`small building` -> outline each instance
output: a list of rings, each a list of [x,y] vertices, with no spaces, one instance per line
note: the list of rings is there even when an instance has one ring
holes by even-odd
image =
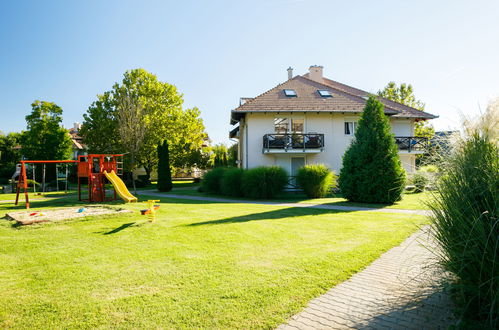
[[[309,72],[303,75],[293,76],[291,67],[288,71],[288,80],[254,98],[241,98],[239,106],[231,111],[231,124],[237,126],[229,132],[229,136],[239,140],[238,158],[240,167],[247,169],[259,166],[278,165],[287,170],[290,175],[295,175],[298,169],[306,164],[322,163],[338,173],[342,165],[342,156],[354,137],[356,126],[370,93],[323,77],[323,66],[311,66]],[[414,124],[419,121],[432,119],[438,116],[389,100],[379,97],[385,108],[385,114],[389,116],[390,122],[399,150],[400,159],[407,172],[414,172],[416,155],[423,152],[422,148],[427,139],[414,137]]]

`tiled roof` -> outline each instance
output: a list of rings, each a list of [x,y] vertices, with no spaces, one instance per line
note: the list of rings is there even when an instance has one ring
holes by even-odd
[[[324,83],[319,83],[308,78],[308,74],[301,76],[296,76],[258,96],[247,101],[232,111],[232,123],[237,122],[244,113],[251,112],[353,112],[359,113],[363,111],[368,93],[364,91],[324,78]],[[407,117],[425,119],[435,118],[436,116],[418,110],[383,98],[379,98],[381,102],[385,105],[385,114],[395,117]],[[293,89],[297,92],[297,97],[286,97],[283,91],[285,89]],[[322,97],[318,94],[317,90],[327,90],[331,93],[333,97]]]

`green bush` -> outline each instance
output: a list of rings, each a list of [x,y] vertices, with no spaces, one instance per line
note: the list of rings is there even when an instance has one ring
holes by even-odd
[[[307,165],[299,169],[297,176],[297,182],[300,188],[304,190],[305,194],[310,198],[322,198],[326,196],[330,189],[336,186],[336,182],[334,174],[323,164],[316,164],[312,165]]]
[[[475,133],[461,144],[451,157],[437,186],[436,197],[430,204],[432,212],[432,225],[436,239],[442,248],[441,259],[445,268],[456,275],[455,298],[462,310],[464,321],[474,328],[483,328],[498,329],[499,323],[499,162],[497,142],[488,138],[486,134]]]
[[[221,180],[221,185],[220,189],[222,194],[230,196],[238,197],[243,196],[241,183],[244,170],[239,168],[228,168],[223,174]]]
[[[221,180],[224,173],[227,169],[226,167],[217,167],[205,173],[201,182],[201,191],[210,193],[219,194],[221,193]]]
[[[354,139],[344,154],[339,181],[341,192],[349,201],[372,203],[386,203],[391,204],[401,199],[401,195],[405,185],[405,172],[402,166],[398,155],[398,151],[388,118],[384,113],[383,105],[372,95],[368,100],[357,126]]]
[[[278,166],[272,166],[268,167],[258,167],[245,171],[242,178],[242,189],[245,196],[253,198],[272,198],[283,191],[287,184],[288,178],[286,171],[282,168]]]
[[[428,185],[429,181],[428,175],[426,173],[422,172],[417,172],[413,174],[412,179],[412,183],[415,187],[414,192],[419,193],[419,192],[423,192]]]

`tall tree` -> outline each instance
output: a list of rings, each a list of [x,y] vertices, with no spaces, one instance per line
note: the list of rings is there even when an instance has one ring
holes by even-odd
[[[384,108],[381,102],[377,100],[375,96],[370,96],[358,123],[355,133],[355,138],[347,149],[343,157],[343,164],[340,174],[340,189],[345,198],[351,201],[360,202],[383,203],[393,203],[401,198],[405,182],[405,172],[401,165],[398,152],[388,119],[384,113]]]
[[[26,116],[27,127],[27,131],[23,132],[21,137],[22,153],[25,157],[32,160],[36,159],[43,160],[57,160],[66,159],[70,156],[71,148],[71,140],[67,130],[61,126],[63,109],[54,103],[50,102],[36,100],[32,105],[32,111],[30,115]]]
[[[394,82],[389,82],[382,90],[378,91],[378,95],[387,99],[406,105],[422,111],[424,111],[425,105],[423,102],[417,99],[414,94],[414,90],[412,85],[403,83],[399,86]],[[427,150],[431,145],[428,141],[433,138],[435,134],[434,126],[425,120],[420,120],[415,123],[414,130],[414,135],[417,137],[423,137],[428,139],[427,146],[426,144]],[[424,159],[430,159],[429,150],[424,154],[417,155],[417,163],[426,162]]]
[[[159,191],[164,192],[171,191],[173,186],[172,185],[172,180],[171,169],[169,159],[169,147],[166,139],[162,144],[158,145],[157,150],[158,148],[158,181],[157,186]]]
[[[180,166],[190,159],[189,154],[197,151],[202,147],[204,140],[207,136],[204,130],[203,122],[199,117],[200,113],[197,108],[182,110],[183,98],[178,92],[175,86],[158,80],[156,76],[143,69],[134,69],[125,73],[122,82],[113,86],[112,90],[98,96],[98,100],[91,105],[84,116],[84,121],[80,133],[88,147],[90,152],[129,152],[128,146],[117,133],[118,129],[117,111],[119,95],[124,93],[138,98],[143,108],[143,118],[142,122],[145,132],[142,146],[137,153],[137,164],[144,167],[147,174],[157,167],[158,160],[156,149],[160,141],[166,138],[170,144],[170,159],[173,166]]]
[[[119,135],[123,144],[127,146],[128,151],[131,157],[130,162],[130,170],[133,171],[136,167],[136,162],[137,156],[143,145],[146,129],[144,121],[145,117],[143,113],[143,107],[138,95],[134,94],[130,95],[126,89],[124,89],[118,94],[117,105],[117,118]],[[137,194],[135,180],[132,178],[134,193]]]

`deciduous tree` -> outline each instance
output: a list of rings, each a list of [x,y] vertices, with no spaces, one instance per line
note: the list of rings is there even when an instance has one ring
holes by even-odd
[[[54,103],[38,100],[32,103],[32,112],[26,118],[27,126],[27,130],[23,132],[21,137],[22,153],[27,159],[50,160],[57,160],[66,159],[70,156],[71,148],[71,140],[69,136],[68,131],[61,126],[63,109]]]
[[[90,152],[129,152],[128,146],[118,134],[118,127],[117,110],[119,95],[123,93],[137,97],[143,108],[143,117],[142,124],[145,130],[142,146],[137,153],[137,164],[143,167],[148,175],[157,167],[158,159],[156,147],[164,139],[168,139],[170,146],[170,161],[173,166],[178,167],[190,166],[189,160],[196,158],[189,155],[197,152],[202,146],[204,141],[207,137],[199,110],[195,108],[183,110],[182,105],[183,101],[182,96],[177,90],[175,86],[168,83],[159,81],[156,76],[143,69],[134,69],[125,73],[121,83],[116,83],[110,91],[98,96],[98,100],[91,105],[84,116],[84,122],[80,133],[88,147]]]

